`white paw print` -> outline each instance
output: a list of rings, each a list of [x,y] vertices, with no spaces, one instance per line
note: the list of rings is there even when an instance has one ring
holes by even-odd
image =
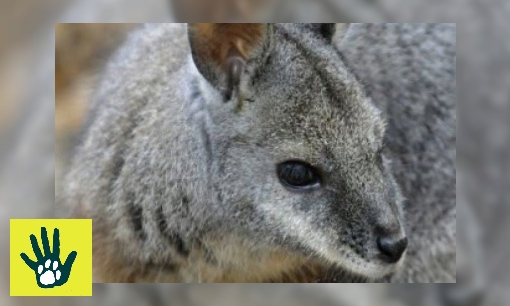
[[[43,265],[39,265],[37,271],[39,275],[40,280],[39,278],[41,284],[46,285],[50,285],[54,284],[56,280],[59,280],[61,276],[61,272],[58,270],[59,266],[58,262],[56,261],[52,262],[49,258],[45,263],[43,267]],[[50,268],[51,265],[51,270]]]

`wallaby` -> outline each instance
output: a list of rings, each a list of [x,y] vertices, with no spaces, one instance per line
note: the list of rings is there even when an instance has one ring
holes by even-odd
[[[453,281],[455,273],[455,224],[455,220],[455,178],[448,180],[451,173],[455,174],[455,116],[454,41],[454,26],[414,25],[384,25],[378,26],[327,24],[150,24],[133,33],[106,68],[81,144],[77,148],[61,199],[72,211],[72,217],[93,218],[93,261],[96,280],[106,282],[252,282],[375,281]],[[385,30],[394,44],[416,39],[432,51],[430,58],[413,58],[412,44],[402,49],[408,57],[398,63],[397,55],[376,46]],[[398,82],[417,82],[415,72],[427,76],[423,84],[430,94],[425,96],[421,88],[395,87]],[[384,56],[403,67],[379,67],[370,75],[370,67],[384,64]],[[388,69],[378,80],[378,69]],[[391,79],[398,75],[409,79]]]

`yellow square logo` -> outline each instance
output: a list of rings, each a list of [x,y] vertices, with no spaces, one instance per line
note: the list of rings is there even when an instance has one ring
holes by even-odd
[[[92,296],[92,219],[10,219],[10,296]]]

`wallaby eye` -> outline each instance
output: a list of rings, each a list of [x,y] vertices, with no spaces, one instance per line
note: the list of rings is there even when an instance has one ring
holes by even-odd
[[[282,163],[277,166],[277,174],[280,181],[284,187],[295,190],[307,190],[314,189],[320,187],[321,183],[319,172],[316,168],[305,162],[296,160],[290,160]]]

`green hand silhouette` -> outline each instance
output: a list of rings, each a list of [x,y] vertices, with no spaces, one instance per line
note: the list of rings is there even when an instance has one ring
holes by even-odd
[[[21,253],[20,256],[24,261],[36,274],[37,285],[41,288],[51,288],[65,284],[69,278],[72,265],[76,259],[77,253],[76,251],[72,251],[68,256],[63,266],[59,258],[60,252],[59,230],[55,228],[53,235],[53,252],[51,252],[48,239],[47,232],[45,227],[41,227],[41,237],[44,255],[42,253],[39,247],[36,237],[32,234],[30,238],[33,250],[37,258],[37,262],[31,261],[25,253]]]

